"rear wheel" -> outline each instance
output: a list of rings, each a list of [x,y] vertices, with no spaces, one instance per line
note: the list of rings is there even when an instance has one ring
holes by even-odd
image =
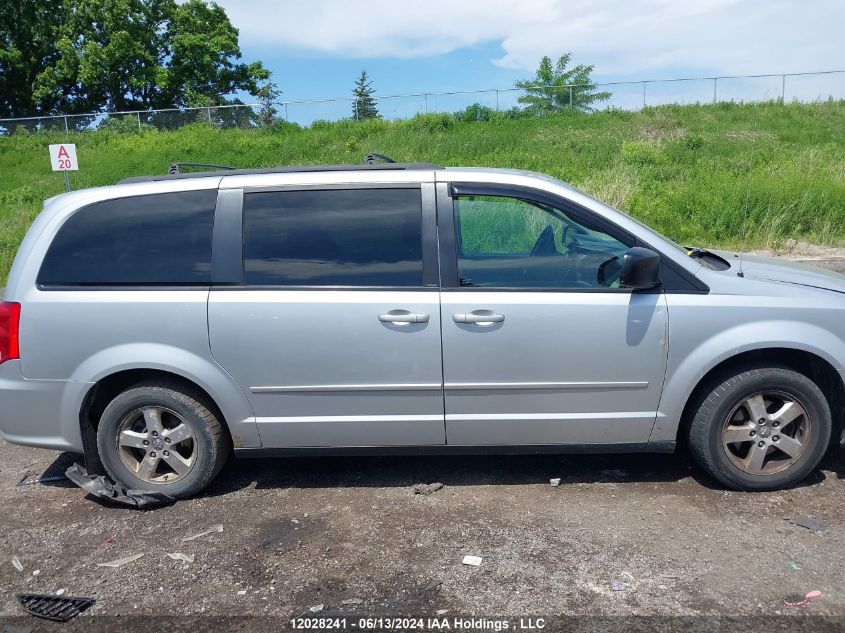
[[[726,378],[709,393],[698,408],[690,426],[689,445],[693,457],[708,473],[725,485],[738,490],[773,490],[796,485],[815,469],[829,445],[831,430],[831,417],[828,403],[818,386],[806,376],[789,369],[777,367],[748,369]]]
[[[169,385],[165,383],[145,383],[133,387],[118,395],[105,409],[97,429],[97,440],[100,457],[107,472],[116,481],[130,489],[160,492],[178,498],[188,497],[202,490],[222,468],[229,451],[228,438],[211,405],[200,394],[192,393],[181,385]]]

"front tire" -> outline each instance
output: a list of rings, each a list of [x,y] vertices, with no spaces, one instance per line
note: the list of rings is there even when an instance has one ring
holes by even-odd
[[[694,460],[715,479],[734,490],[761,491],[781,489],[795,485],[808,476],[818,465],[829,445],[832,425],[828,402],[817,385],[803,374],[781,367],[762,367],[751,369],[723,378],[700,403],[691,422],[689,433],[689,447]]]
[[[228,437],[211,404],[202,396],[180,385],[164,383],[142,383],[128,389],[117,396],[106,408],[100,420],[97,432],[98,451],[105,470],[117,482],[129,489],[160,492],[175,498],[185,498],[196,494],[208,485],[225,463],[229,450]]]

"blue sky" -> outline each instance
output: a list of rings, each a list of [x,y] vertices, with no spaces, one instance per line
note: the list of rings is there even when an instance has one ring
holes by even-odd
[[[845,3],[841,0],[564,0],[428,0],[421,2],[370,0],[364,3],[339,0],[218,0],[239,30],[244,60],[260,59],[272,70],[286,100],[349,97],[355,77],[366,67],[378,94],[510,87],[516,79],[531,77],[542,54],[555,57],[571,49],[575,63],[595,63],[594,79],[602,82],[676,77],[795,72],[845,68],[845,40],[840,33],[845,20]],[[790,82],[796,97],[811,98],[824,95],[833,83],[841,98],[845,92],[845,75],[834,80]],[[744,89],[772,99],[780,95],[780,79],[762,80],[742,86],[725,81],[719,89],[742,96]],[[654,98],[680,88],[705,101],[713,86],[702,85],[650,86]],[[643,100],[638,88],[615,90],[625,104]],[[325,118],[331,118],[343,104],[325,106]],[[458,110],[445,97],[434,109]],[[468,97],[454,103],[465,108]]]

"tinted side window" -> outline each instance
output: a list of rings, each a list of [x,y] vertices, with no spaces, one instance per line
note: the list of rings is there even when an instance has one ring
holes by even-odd
[[[38,283],[45,286],[70,285],[210,284],[211,278],[212,231],[217,190],[197,191],[159,194],[116,199],[93,204],[78,211],[68,219],[58,232],[47,252],[38,277]]]
[[[247,193],[244,202],[244,236],[245,280],[247,284],[270,285],[383,286],[422,286],[421,197],[419,189],[350,189]]]
[[[622,257],[629,246],[603,231],[579,220],[563,210],[517,198],[488,196],[459,196],[454,201],[458,256],[459,282],[464,286],[511,288],[618,288]]]

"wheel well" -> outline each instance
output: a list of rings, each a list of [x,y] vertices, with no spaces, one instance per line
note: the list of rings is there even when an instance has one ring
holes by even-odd
[[[701,403],[717,384],[721,383],[724,379],[752,367],[771,366],[785,367],[802,374],[817,384],[827,399],[832,413],[833,431],[830,442],[838,442],[843,422],[837,414],[845,408],[845,384],[836,369],[822,358],[810,352],[786,348],[766,348],[742,353],[722,361],[703,376],[690,395],[685,406],[677,438],[680,445],[686,445],[690,422]]]
[[[164,382],[201,395],[229,435],[228,425],[215,401],[207,391],[192,381],[180,375],[161,370],[147,369],[132,369],[115,373],[101,379],[91,388],[86,396],[80,411],[80,424],[86,468],[90,474],[105,474],[97,452],[96,434],[100,419],[106,407],[117,395],[136,384],[152,380]]]

